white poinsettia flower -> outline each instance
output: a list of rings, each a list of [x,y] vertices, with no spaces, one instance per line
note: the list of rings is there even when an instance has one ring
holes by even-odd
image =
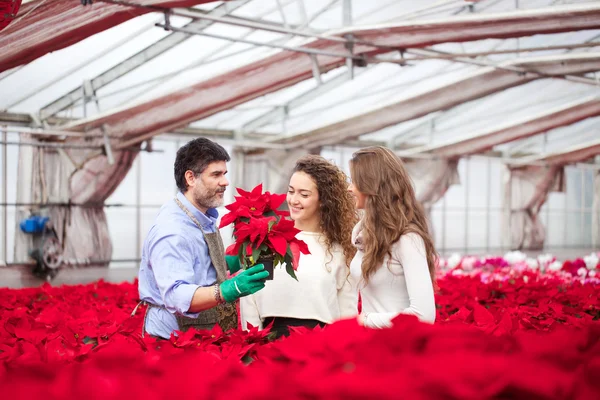
[[[525,253],[518,251],[510,251],[505,254],[503,258],[510,264],[514,264],[516,263],[525,261],[527,257]]]
[[[531,258],[527,258],[525,261],[525,262],[529,268],[533,269],[537,269],[541,266],[540,265],[536,259]]]
[[[462,259],[462,257],[461,255],[457,253],[453,253],[446,261],[446,266],[449,268],[454,268],[458,265],[459,265]]]
[[[595,277],[597,273],[596,270],[591,270],[588,272],[588,276],[591,277]]]
[[[472,271],[479,260],[477,257],[473,256],[467,256],[462,259],[461,264],[463,270],[468,271]]]
[[[587,269],[592,270],[596,269],[597,266],[599,261],[598,255],[595,253],[591,253],[590,255],[586,256],[583,258],[586,265]]]
[[[562,263],[559,261],[555,261],[550,264],[549,263],[548,269],[552,271],[557,271],[561,270],[562,266]]]
[[[586,276],[588,272],[586,268],[582,267],[577,270],[577,274],[582,277],[584,277]]]
[[[555,257],[551,254],[540,254],[542,255],[538,255],[537,259],[540,265],[548,265],[554,261],[555,261]]]

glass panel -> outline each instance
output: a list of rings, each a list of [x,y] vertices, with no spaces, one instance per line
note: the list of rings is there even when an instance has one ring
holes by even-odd
[[[489,243],[490,249],[498,249],[508,245],[502,243],[502,212],[497,210],[490,210],[489,221]]]
[[[113,249],[112,258],[116,260],[131,260],[136,258],[139,246],[136,243],[136,229],[137,225],[136,220],[135,208],[131,207],[123,207],[117,208],[105,208],[107,217],[109,232],[112,242]],[[115,263],[114,266],[125,267],[132,267],[138,264],[136,261],[128,261],[126,262]]]
[[[575,246],[581,246],[583,242],[582,224],[581,213],[577,211],[568,211],[566,216],[567,220],[566,233],[566,240],[564,243],[564,247]]]
[[[464,211],[447,211],[446,216],[445,248],[446,251],[451,251],[464,252],[465,224],[465,215]]]
[[[585,186],[584,191],[584,205],[586,209],[591,209],[593,204],[594,190],[594,173],[600,173],[590,169],[583,169],[584,175]]]
[[[582,190],[581,171],[580,169],[571,167],[565,167],[566,183],[566,192],[567,210],[579,210],[581,207]]]
[[[506,170],[505,166],[497,160],[492,160],[491,163],[490,186],[490,207],[493,209],[501,209],[503,201],[503,195],[504,191],[503,182],[503,177]]]
[[[566,233],[565,224],[565,213],[562,211],[554,211],[550,210],[547,214],[542,217],[545,222],[546,234],[546,246],[551,247],[563,247],[565,244],[565,231]]]
[[[460,160],[458,166],[458,172],[461,179],[461,183],[456,185],[452,185],[448,190],[445,195],[446,207],[447,211],[456,211],[457,209],[464,210],[466,197],[465,190],[464,182],[465,170],[466,164],[464,160]]]
[[[161,153],[157,152],[149,153],[145,152],[141,154],[141,203],[145,205],[160,205],[173,198],[176,193],[176,186],[173,173],[173,168],[178,142],[171,140],[159,140],[154,141],[154,148],[164,151]],[[183,141],[179,143],[182,145],[187,141]]]
[[[487,207],[488,195],[488,187],[492,184],[491,180],[488,180],[488,160],[481,158],[471,158],[468,163],[469,175],[469,186],[468,190],[469,208],[471,210],[483,210]]]
[[[487,244],[488,228],[487,213],[479,211],[470,211],[467,219],[468,233],[467,237],[468,241],[468,248],[470,253],[481,253],[485,252]]]
[[[434,244],[437,250],[440,251],[444,245],[443,240],[443,232],[444,228],[443,223],[442,214],[440,210],[433,209],[430,215],[430,224],[433,230],[433,236]]]
[[[587,211],[583,213],[583,237],[582,246],[587,247],[591,247],[592,245],[592,213],[591,211]]]

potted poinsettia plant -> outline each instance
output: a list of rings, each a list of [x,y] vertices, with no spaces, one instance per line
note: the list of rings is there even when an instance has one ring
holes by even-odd
[[[235,241],[226,250],[226,254],[239,257],[240,263],[243,269],[256,264],[262,264],[269,273],[268,280],[273,279],[273,267],[279,265],[284,265],[288,274],[297,280],[295,273],[298,263],[300,253],[309,254],[309,249],[305,242],[296,238],[296,234],[301,231],[294,227],[294,222],[286,218],[290,213],[278,209],[285,200],[286,194],[273,194],[268,192],[262,193],[262,183],[249,192],[237,187],[239,196],[235,196],[235,201],[224,207],[230,212],[222,217],[219,228],[234,224],[233,236]]]

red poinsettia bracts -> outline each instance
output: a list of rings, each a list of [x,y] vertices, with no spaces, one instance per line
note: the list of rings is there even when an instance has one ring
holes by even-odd
[[[240,220],[247,222],[245,219],[258,218],[265,216],[286,216],[290,214],[286,211],[277,210],[285,200],[286,194],[272,194],[268,192],[262,193],[262,184],[258,184],[253,190],[249,192],[239,188],[236,189],[239,195],[234,197],[236,201],[224,207],[230,212],[222,217],[219,229]]]
[[[234,223],[233,235],[235,240],[226,250],[226,255],[237,255],[243,267],[257,262],[261,255],[274,254],[274,265],[286,264],[286,272],[296,279],[294,272],[297,268],[299,259],[299,253],[310,254],[309,249],[305,242],[295,237],[301,231],[294,227],[294,222],[285,218],[289,212],[277,210],[285,200],[285,194],[272,194],[268,192],[262,193],[262,183],[249,192],[237,187],[238,196],[235,197],[235,202],[225,206],[230,212],[223,216],[219,228]]]
[[[274,225],[269,233],[269,238],[273,250],[283,256],[288,250],[288,245],[294,244],[302,254],[310,254],[308,247],[305,242],[296,238],[296,236],[300,231],[294,227],[294,221],[288,220],[282,218]]]
[[[168,340],[141,338],[143,308],[132,318],[130,313],[137,301],[136,283],[111,284],[102,282],[84,285],[14,290],[0,288],[0,386],[4,398],[80,399],[85,398],[139,399],[190,398],[189,389],[173,382],[196,382],[192,398],[229,398],[241,396],[247,398],[325,399],[348,397],[394,399],[398,398],[525,399],[599,399],[600,349],[600,308],[598,281],[570,279],[561,274],[494,266],[489,272],[479,271],[469,274],[439,273],[438,318],[434,325],[420,323],[412,316],[398,316],[390,329],[377,330],[360,327],[355,320],[345,320],[311,331],[304,328],[293,329],[289,338],[272,342],[268,330],[232,331],[225,333],[220,330],[179,332]]]

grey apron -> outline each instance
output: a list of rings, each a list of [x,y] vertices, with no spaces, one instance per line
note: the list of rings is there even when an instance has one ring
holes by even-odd
[[[211,330],[217,322],[223,331],[227,331],[238,327],[238,322],[237,311],[235,303],[222,303],[212,308],[200,312],[196,318],[191,318],[175,314],[177,321],[179,330],[184,332],[193,327],[200,330]],[[221,236],[218,230],[214,233],[204,232],[199,222],[195,217],[185,206],[179,199],[175,198],[176,204],[185,212],[201,231],[208,248],[210,258],[215,268],[217,275],[217,283],[219,284],[226,280],[228,268],[225,260],[224,247]],[[142,338],[145,333],[145,324],[148,310],[152,307],[162,307],[146,302],[140,302],[131,314],[134,315],[139,305],[143,303],[148,305],[144,318],[144,323],[142,329]]]

